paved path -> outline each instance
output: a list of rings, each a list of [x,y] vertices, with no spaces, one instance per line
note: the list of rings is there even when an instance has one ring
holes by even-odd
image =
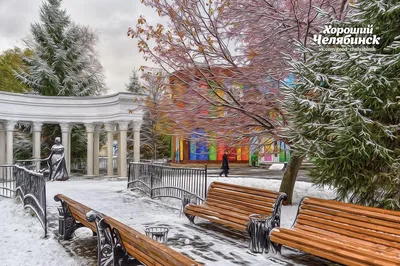
[[[242,177],[247,178],[268,179],[272,179],[281,180],[285,171],[279,170],[271,170],[262,168],[241,167],[243,168],[230,168],[228,177]],[[307,170],[300,170],[298,174],[297,181],[303,181],[310,182],[309,171]],[[213,177],[217,177],[221,171],[221,169],[215,168],[209,168],[208,171],[208,176]]]

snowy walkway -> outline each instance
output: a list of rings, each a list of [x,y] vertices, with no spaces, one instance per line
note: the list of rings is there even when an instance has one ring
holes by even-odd
[[[146,226],[169,226],[168,245],[173,248],[207,265],[327,265],[321,260],[286,249],[283,250],[283,256],[267,254],[259,255],[248,252],[246,238],[239,234],[228,233],[221,228],[212,225],[206,222],[198,226],[192,226],[186,218],[180,216],[179,205],[173,200],[167,200],[169,205],[174,205],[178,208],[171,207],[162,202],[143,197],[139,197],[134,193],[126,190],[126,181],[94,180],[73,180],[65,182],[58,182],[48,183],[47,191],[48,195],[49,239],[41,239],[43,232],[38,221],[34,218],[27,219],[20,207],[11,204],[12,200],[0,200],[0,247],[10,246],[11,252],[0,248],[0,258],[5,258],[6,264],[1,261],[1,265],[96,265],[97,249],[97,240],[88,229],[83,228],[76,231],[76,235],[72,241],[62,241],[55,235],[58,229],[57,212],[58,203],[53,200],[53,196],[58,193],[64,194],[92,208],[115,218],[137,230],[143,233]],[[295,202],[297,203],[305,195],[315,196],[325,198],[334,198],[332,191],[313,188],[310,183],[298,182],[296,186]],[[233,178],[219,178],[219,181],[241,184],[275,190],[279,188],[280,180],[265,180]],[[297,211],[297,206],[283,206],[282,225],[290,228]],[[41,256],[39,250],[48,250]],[[29,257],[34,256],[33,262]],[[211,182],[218,178],[211,178]],[[17,262],[21,258],[21,263]]]

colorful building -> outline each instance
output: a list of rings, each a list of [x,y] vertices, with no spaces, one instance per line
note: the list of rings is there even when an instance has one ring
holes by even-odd
[[[288,162],[290,158],[290,147],[282,141],[277,141],[267,136],[249,138],[242,140],[240,144],[229,145],[212,140],[205,140],[199,137],[204,133],[204,129],[200,128],[196,128],[190,136],[183,137],[173,136],[171,143],[171,160],[176,163],[208,163],[221,161],[225,151],[228,150],[228,157],[230,162],[233,162],[258,165],[260,163],[284,162]],[[264,92],[274,93],[278,94],[279,90],[280,84],[271,80],[267,80],[268,85],[258,89]],[[171,80],[171,84],[175,84],[175,90],[179,93],[185,93],[186,89],[178,80]],[[291,83],[295,80],[293,75],[290,75],[285,80],[286,83]],[[246,86],[241,86],[243,93],[246,93]],[[182,107],[179,102],[178,101],[177,106]],[[201,88],[201,84],[198,84],[199,88]],[[277,115],[275,119],[280,119]],[[227,79],[228,86],[230,81]]]

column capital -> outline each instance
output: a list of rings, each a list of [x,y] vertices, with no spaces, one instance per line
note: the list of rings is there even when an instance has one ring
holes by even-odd
[[[6,127],[7,131],[14,131],[15,126],[17,123],[17,121],[16,121],[11,120],[7,121]]]
[[[92,123],[85,123],[86,131],[89,133],[93,133],[96,125]]]
[[[108,123],[103,124],[105,125],[105,128],[107,132],[113,132],[114,130],[114,124],[110,122]]]
[[[61,123],[60,126],[62,133],[70,133],[71,128],[71,124],[69,123]]]
[[[96,124],[94,128],[94,133],[100,133],[101,131],[101,125],[100,124]]]
[[[41,132],[42,130],[43,123],[41,122],[32,122],[32,126],[33,132]]]
[[[120,121],[118,122],[119,128],[119,130],[123,131],[127,131],[129,126],[129,123],[131,122],[127,121]]]
[[[142,123],[142,121],[134,121],[133,124],[133,131],[140,131]]]

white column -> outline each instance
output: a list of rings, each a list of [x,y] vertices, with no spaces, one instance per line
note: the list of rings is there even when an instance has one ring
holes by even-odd
[[[7,165],[13,165],[13,134],[15,126],[18,123],[15,121],[7,121],[6,131],[7,129],[6,138],[7,143],[6,147]]]
[[[93,143],[93,136],[95,124],[89,123],[85,125],[87,133],[87,175],[89,176],[93,176]]]
[[[71,149],[72,151],[71,138],[72,140],[71,134],[73,125],[71,123],[68,136],[68,148],[69,146],[68,153],[66,155],[66,160],[68,173],[71,173]]]
[[[109,176],[113,176],[113,129],[114,125],[112,123],[108,123],[104,125],[107,132],[107,175]]]
[[[41,159],[41,137],[42,127],[43,123],[39,122],[34,122],[32,123],[33,133],[33,158],[36,159]],[[37,161],[36,164],[36,170],[40,170],[40,161]]]
[[[0,165],[5,165],[6,163],[6,127],[1,122],[0,124]]]
[[[133,125],[134,141],[134,162],[139,162],[140,160],[140,130],[142,122],[140,121],[134,121]]]
[[[117,156],[117,173],[120,177],[121,173],[121,135],[119,134],[117,134],[117,147],[118,147]],[[117,133],[119,133],[120,132],[118,128],[118,130]]]
[[[120,170],[120,176],[123,177],[127,177],[127,132],[129,124],[129,122],[127,121],[121,121],[120,123],[119,121],[120,141]]]
[[[100,132],[101,127],[100,125],[96,125],[95,127],[94,134],[94,153],[93,151],[94,156],[93,160],[94,160],[93,164],[94,170],[94,175],[97,176],[99,175],[99,152],[100,146],[99,148]]]
[[[62,144],[64,147],[64,154],[66,162],[67,170],[67,171],[70,176],[70,156],[69,158],[71,148],[70,145],[70,124],[68,123],[61,123],[60,126],[62,134],[62,141],[61,139]]]

